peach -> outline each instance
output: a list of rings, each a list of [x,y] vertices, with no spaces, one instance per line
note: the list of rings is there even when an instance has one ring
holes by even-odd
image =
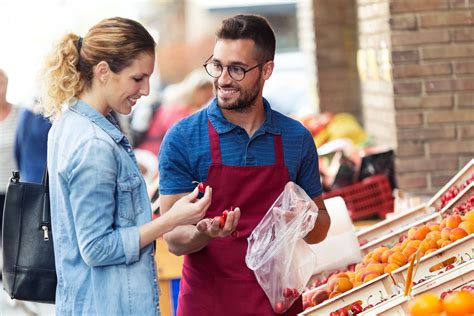
[[[311,301],[313,305],[317,305],[326,300],[329,298],[329,293],[325,290],[317,290],[311,297]]]
[[[335,297],[341,294],[341,292],[331,292],[329,295],[329,297],[330,299]]]
[[[414,239],[415,234],[417,230],[417,227],[413,227],[409,229],[407,234],[407,238],[410,239]]]
[[[444,247],[452,243],[452,241],[450,240],[441,240],[443,239],[439,240],[442,241],[439,247],[440,248]]]
[[[394,252],[388,259],[388,263],[392,263],[396,264],[401,267],[407,263],[407,258],[403,253],[399,252]]]
[[[439,223],[434,222],[430,222],[426,224],[432,232],[435,231],[439,231],[441,230],[440,225]]]
[[[401,244],[400,246],[402,250],[406,248],[408,244],[411,240],[409,239],[405,239]]]
[[[445,218],[441,220],[440,224],[440,228],[441,230],[446,227],[446,218]]]
[[[456,228],[462,221],[461,217],[458,215],[450,215],[446,217],[446,227],[452,228]]]
[[[468,212],[462,217],[463,221],[468,221],[472,223],[474,223],[474,210]]]
[[[462,228],[463,229],[469,234],[473,234],[474,232],[474,222],[470,222],[472,221],[465,220],[459,224],[458,228]]]
[[[372,256],[373,256],[373,252],[371,252],[367,254],[363,259],[362,263],[367,264],[370,262],[371,262]]]
[[[411,247],[408,247],[404,249],[402,253],[404,253],[402,254],[406,256],[404,257],[410,258],[411,255],[415,253],[419,249]]]
[[[387,263],[388,261],[389,256],[394,253],[394,251],[390,249],[389,249],[385,251],[384,251],[381,257],[381,262],[383,263]]]
[[[407,245],[405,249],[410,247],[413,248],[418,248],[422,241],[420,240],[411,240]]]
[[[376,272],[380,274],[383,274],[385,264],[379,263],[369,263],[366,268],[366,272],[368,271],[372,271]]]
[[[413,237],[413,239],[422,241],[421,240],[425,239],[426,235],[430,232],[431,232],[430,228],[426,227],[428,226],[422,225],[424,226],[420,226],[416,231]]]
[[[374,279],[380,276],[383,273],[379,273],[375,271],[366,271],[362,276],[362,280],[364,283]]]
[[[453,228],[450,233],[449,238],[451,241],[455,241],[467,236],[468,234],[464,229],[457,227],[455,228]]]
[[[390,263],[386,265],[384,269],[384,273],[389,273],[399,268],[400,266],[396,265],[398,264],[392,263]]]
[[[451,228],[446,227],[441,230],[441,239],[448,240],[449,240],[450,231],[453,229]]]
[[[355,267],[355,271],[359,271],[360,269],[365,268],[366,265],[363,263],[358,263]]]
[[[354,280],[355,281],[354,284],[361,283],[362,283],[362,277],[365,272],[366,272],[365,269],[363,269],[359,270],[359,271],[355,273]]]
[[[347,291],[353,288],[353,284],[352,283],[349,279],[343,278],[338,278],[333,291],[336,292],[340,292],[342,293]]]
[[[382,255],[384,251],[389,250],[387,247],[377,247],[373,252],[373,254],[371,258],[370,262],[374,263],[378,263],[382,262],[381,259]]]
[[[426,239],[430,239],[436,241],[440,239],[441,239],[441,232],[439,231],[431,231],[431,232],[427,234]]]
[[[428,239],[423,240],[420,245],[419,248],[422,254],[425,254],[427,250],[432,249],[437,249],[437,244],[435,240],[431,239],[428,238]]]

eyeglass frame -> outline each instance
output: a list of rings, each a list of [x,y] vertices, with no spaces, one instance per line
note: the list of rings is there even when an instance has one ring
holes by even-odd
[[[203,65],[207,74],[213,78],[219,78],[224,72],[224,68],[227,68],[227,71],[229,75],[232,80],[240,82],[240,81],[244,80],[247,72],[249,72],[254,69],[265,64],[267,62],[260,63],[254,66],[247,69],[246,70],[243,66],[235,65],[229,64],[231,65],[225,65],[219,64],[222,68],[221,73],[217,76],[215,76],[211,75],[207,69],[207,65],[212,63],[214,63],[210,61],[213,56],[212,54],[206,61]],[[229,71],[229,66],[241,68],[243,71],[243,76],[240,80],[233,78],[233,77]]]

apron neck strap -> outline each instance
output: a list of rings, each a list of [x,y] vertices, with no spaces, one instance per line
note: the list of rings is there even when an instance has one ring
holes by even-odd
[[[211,156],[213,164],[222,164],[220,146],[220,141],[219,136],[208,118],[208,131],[210,143]],[[274,144],[275,164],[280,166],[284,166],[284,159],[282,141],[281,135],[274,135]]]

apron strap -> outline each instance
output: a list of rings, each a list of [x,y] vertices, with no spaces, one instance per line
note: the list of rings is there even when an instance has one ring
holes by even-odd
[[[219,137],[215,129],[212,125],[209,119],[208,120],[208,129],[210,144],[212,163],[217,164],[222,164],[221,158],[220,147],[220,142]]]
[[[222,164],[220,148],[220,141],[219,136],[208,118],[208,131],[210,143],[211,156],[213,164]],[[284,166],[284,160],[282,140],[281,135],[274,135],[274,146],[275,164],[279,166]]]
[[[275,164],[279,166],[284,166],[284,157],[283,152],[282,139],[281,135],[274,135],[274,144],[275,160]]]

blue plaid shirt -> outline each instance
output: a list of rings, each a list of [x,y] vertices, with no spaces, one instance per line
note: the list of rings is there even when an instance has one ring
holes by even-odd
[[[58,280],[56,295],[56,315],[160,315],[158,297],[157,279],[152,244],[140,250],[138,227],[151,220],[151,209],[144,181],[140,174],[132,149],[126,138],[112,122],[113,118],[103,116],[81,100],[66,111],[50,130],[48,142],[48,166],[50,177],[50,191],[52,226],[56,267]]]
[[[264,99],[266,118],[264,123],[250,138],[244,129],[226,120],[214,99],[208,106],[175,124],[167,133],[162,143],[159,156],[160,194],[176,194],[192,191],[195,186],[192,181],[206,181],[211,159],[208,131],[208,118],[219,135],[222,157],[222,163],[226,165],[249,166],[271,165],[275,163],[273,135],[282,135],[285,164],[288,166],[290,180],[302,187],[311,198],[316,197],[322,193],[318,163],[318,157],[314,141],[309,131],[299,122],[271,109],[269,103]]]

